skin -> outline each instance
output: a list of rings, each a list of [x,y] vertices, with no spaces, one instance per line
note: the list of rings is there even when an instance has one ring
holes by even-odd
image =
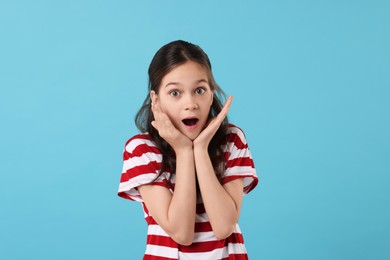
[[[173,193],[164,187],[153,185],[143,185],[138,188],[149,211],[158,224],[162,227],[173,240],[182,245],[190,245],[194,238],[194,231],[196,207],[196,178],[197,176],[203,202],[210,221],[211,226],[217,239],[224,239],[232,234],[239,217],[243,193],[243,182],[241,178],[221,185],[215,174],[207,149],[212,138],[228,113],[233,97],[228,98],[221,112],[214,118],[207,122],[208,115],[213,98],[213,92],[208,83],[207,73],[202,66],[194,62],[189,61],[177,67],[164,76],[158,93],[151,91],[150,95],[152,102],[152,110],[155,120],[151,123],[158,131],[160,136],[170,144],[176,153],[176,180],[175,189]],[[182,119],[198,118],[196,125],[186,126]]]

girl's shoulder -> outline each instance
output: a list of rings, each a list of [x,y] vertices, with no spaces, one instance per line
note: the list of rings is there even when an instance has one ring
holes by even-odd
[[[135,135],[126,141],[125,146],[125,152],[132,153],[133,153],[137,151],[146,152],[152,150],[156,153],[160,153],[156,146],[155,142],[151,138],[150,134],[146,133],[140,133]]]
[[[227,131],[227,135],[231,136],[234,135],[232,136],[237,136],[245,140],[246,139],[244,131],[239,127],[231,123],[229,123],[228,126]]]
[[[133,136],[126,141],[126,146],[129,143],[134,141],[135,140],[149,140],[151,141],[152,139],[150,135],[151,134],[145,133],[139,133]]]
[[[233,133],[242,132],[243,134],[243,130],[239,127],[231,123],[229,123],[228,126],[228,133]]]
[[[229,123],[228,126],[227,131],[227,135],[226,142],[229,143],[234,144],[234,146],[240,149],[248,148],[248,145],[246,137],[244,131],[239,127],[233,124]]]

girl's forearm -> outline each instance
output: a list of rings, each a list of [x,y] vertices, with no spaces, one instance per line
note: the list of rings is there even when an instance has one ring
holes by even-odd
[[[229,236],[233,231],[238,220],[240,208],[220,183],[216,175],[206,148],[199,148],[195,147],[194,150],[195,164],[196,172],[202,197],[206,212],[207,212],[211,225],[215,235],[218,239],[223,239]]]
[[[194,231],[196,207],[196,183],[195,172],[194,157],[192,149],[176,151],[176,173],[175,188],[169,208],[168,213],[168,220],[170,223],[177,240],[182,244],[191,244],[194,237]]]

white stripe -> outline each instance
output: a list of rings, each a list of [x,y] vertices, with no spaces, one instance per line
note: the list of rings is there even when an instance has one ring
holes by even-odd
[[[196,232],[194,238],[193,243],[198,242],[203,242],[216,241],[218,240],[215,236],[213,231],[210,231],[206,232]]]
[[[229,149],[230,153],[228,160],[231,160],[237,158],[243,158],[247,157],[251,159],[252,159],[251,153],[250,153],[249,149],[246,148],[242,149],[238,149],[235,147],[231,147],[233,148]]]
[[[233,232],[234,233],[238,233],[242,234],[240,227],[239,227],[238,223],[237,223]]]
[[[229,243],[228,246],[230,255],[231,254],[243,254],[247,253],[246,250],[245,245],[240,243]]]
[[[148,227],[148,235],[155,235],[169,237],[169,235],[158,225],[154,224],[150,224]]]
[[[202,213],[204,214],[196,214],[195,222],[197,223],[208,222],[209,222],[208,216],[207,213]]]
[[[222,145],[222,150],[226,152],[227,151],[232,152],[234,151],[235,153],[239,153],[243,151],[247,152],[250,150],[247,148],[239,149],[235,144],[234,142],[229,142],[225,145]]]
[[[215,236],[214,232],[212,231],[208,231],[206,232],[196,232],[195,235],[193,242],[205,242],[214,241],[218,241],[218,240]],[[236,233],[241,234],[241,231],[239,227],[238,222],[235,227],[235,228],[232,233]]]
[[[247,157],[251,159],[252,159],[252,156],[249,149],[247,148],[242,149],[238,149],[233,143],[229,143],[228,146],[227,144],[223,150],[225,152],[230,152],[228,160],[231,160],[237,158],[242,158]]]
[[[256,170],[251,166],[233,166],[235,167],[231,167],[227,169],[226,168],[225,176],[232,176],[230,175],[237,176],[241,176],[250,174],[251,175],[256,175]]]
[[[211,259],[215,260],[225,258],[229,256],[228,248],[226,247],[222,248],[219,248],[212,251],[205,252],[187,253],[179,252],[179,259],[184,260],[195,260],[204,259],[206,260]]]
[[[143,184],[150,183],[156,176],[156,174],[154,173],[145,173],[147,174],[143,174],[130,179],[129,180],[125,182],[121,182],[119,185],[119,192],[121,192],[129,190],[134,187],[137,187]]]
[[[154,147],[156,146],[154,142],[150,140],[146,139],[145,139],[138,138],[134,139],[126,145],[125,150],[126,148],[126,151],[131,153],[136,147],[140,145],[145,144],[149,146]]]
[[[163,246],[153,245],[148,244],[146,247],[146,251],[145,254],[157,256],[166,257],[177,259],[178,257],[178,249],[176,248],[167,247]]]
[[[238,135],[241,140],[243,144],[247,144],[247,142],[244,134],[242,130],[237,127],[232,127],[228,128],[231,130],[231,133],[234,133]]]
[[[149,152],[147,153],[143,153],[141,156],[137,157],[135,156],[128,159],[124,161],[123,166],[122,172],[125,172],[130,169],[139,166],[146,165],[153,161],[155,161],[159,163],[161,163],[162,159],[162,155],[154,153]]]

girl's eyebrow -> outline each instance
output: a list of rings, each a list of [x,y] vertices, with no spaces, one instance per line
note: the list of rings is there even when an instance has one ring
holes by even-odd
[[[169,85],[173,85],[176,86],[181,84],[177,82],[170,82],[166,84],[165,87],[165,88],[169,86]]]
[[[205,79],[201,79],[195,82],[198,84],[201,83],[207,83],[208,85],[208,81]]]
[[[196,84],[203,83],[207,83],[208,85],[208,80],[204,79],[200,79],[198,80],[197,80],[193,83]],[[166,84],[165,87],[169,86],[170,85],[175,85],[173,86],[182,85],[180,82],[170,82]]]

